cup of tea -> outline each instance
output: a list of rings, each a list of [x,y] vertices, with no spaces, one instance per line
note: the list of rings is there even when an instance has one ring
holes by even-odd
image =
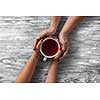
[[[44,56],[43,61],[46,61],[48,59],[46,58],[51,58],[55,57],[58,53],[58,49],[60,48],[60,44],[57,38],[55,37],[48,37],[44,39],[40,47],[40,51],[43,56]]]

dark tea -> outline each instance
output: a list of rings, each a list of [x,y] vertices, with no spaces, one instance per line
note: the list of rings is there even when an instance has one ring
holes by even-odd
[[[48,39],[44,41],[42,45],[42,49],[41,47],[43,53],[47,56],[51,56],[55,55],[58,51],[58,44],[55,40],[51,39]]]

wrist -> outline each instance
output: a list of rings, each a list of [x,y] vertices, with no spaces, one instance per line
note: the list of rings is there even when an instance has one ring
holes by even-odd
[[[68,32],[62,32],[62,30],[59,34],[59,36],[62,36],[66,38],[68,37]]]
[[[57,60],[53,60],[52,63],[54,64],[58,64],[59,63],[59,59],[55,59]]]
[[[40,53],[35,50],[34,50],[32,54],[34,56],[38,58],[40,54]]]

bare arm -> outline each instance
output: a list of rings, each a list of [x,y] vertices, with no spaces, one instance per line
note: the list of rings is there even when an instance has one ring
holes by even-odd
[[[48,83],[53,83],[57,82],[57,76],[58,64],[57,62],[52,62],[50,67],[46,81]]]
[[[38,58],[37,59],[38,55],[35,51],[34,51],[32,55],[25,66],[24,67],[24,68],[17,77],[16,80],[17,84],[18,83],[31,82],[32,76],[35,70],[36,65]]]
[[[41,39],[37,45],[35,52],[34,50],[31,56],[27,62],[23,69],[17,77],[16,79],[16,83],[26,83],[24,82],[28,83],[26,82],[31,82],[32,78],[32,76],[34,73],[38,59],[39,55],[39,51],[40,45],[42,41]]]
[[[56,31],[60,21],[61,17],[62,16],[51,16],[50,19],[50,27],[49,28],[55,32],[53,33],[54,35]]]
[[[72,16],[68,17],[68,18],[63,27],[60,33],[65,33],[66,34],[70,32],[75,26],[79,24],[79,22],[80,22],[85,18],[82,16]]]
[[[57,82],[57,76],[58,64],[60,61],[60,57],[62,53],[63,52],[59,49],[61,48],[59,48],[57,56],[55,57],[51,63],[50,67],[46,81],[48,83],[53,83]]]

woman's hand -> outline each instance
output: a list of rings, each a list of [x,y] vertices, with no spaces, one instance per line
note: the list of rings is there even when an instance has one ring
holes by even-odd
[[[36,40],[33,48],[34,48],[35,51],[36,47],[37,44],[40,40],[45,38],[46,37],[54,35],[56,31],[56,28],[53,28],[51,27],[47,29],[40,32],[39,35]]]
[[[40,47],[43,40],[43,39],[39,40],[38,43],[36,44],[37,40],[36,39],[34,45],[36,45],[35,50],[39,54]],[[33,46],[34,47],[34,46]],[[34,49],[34,48],[33,49]]]

